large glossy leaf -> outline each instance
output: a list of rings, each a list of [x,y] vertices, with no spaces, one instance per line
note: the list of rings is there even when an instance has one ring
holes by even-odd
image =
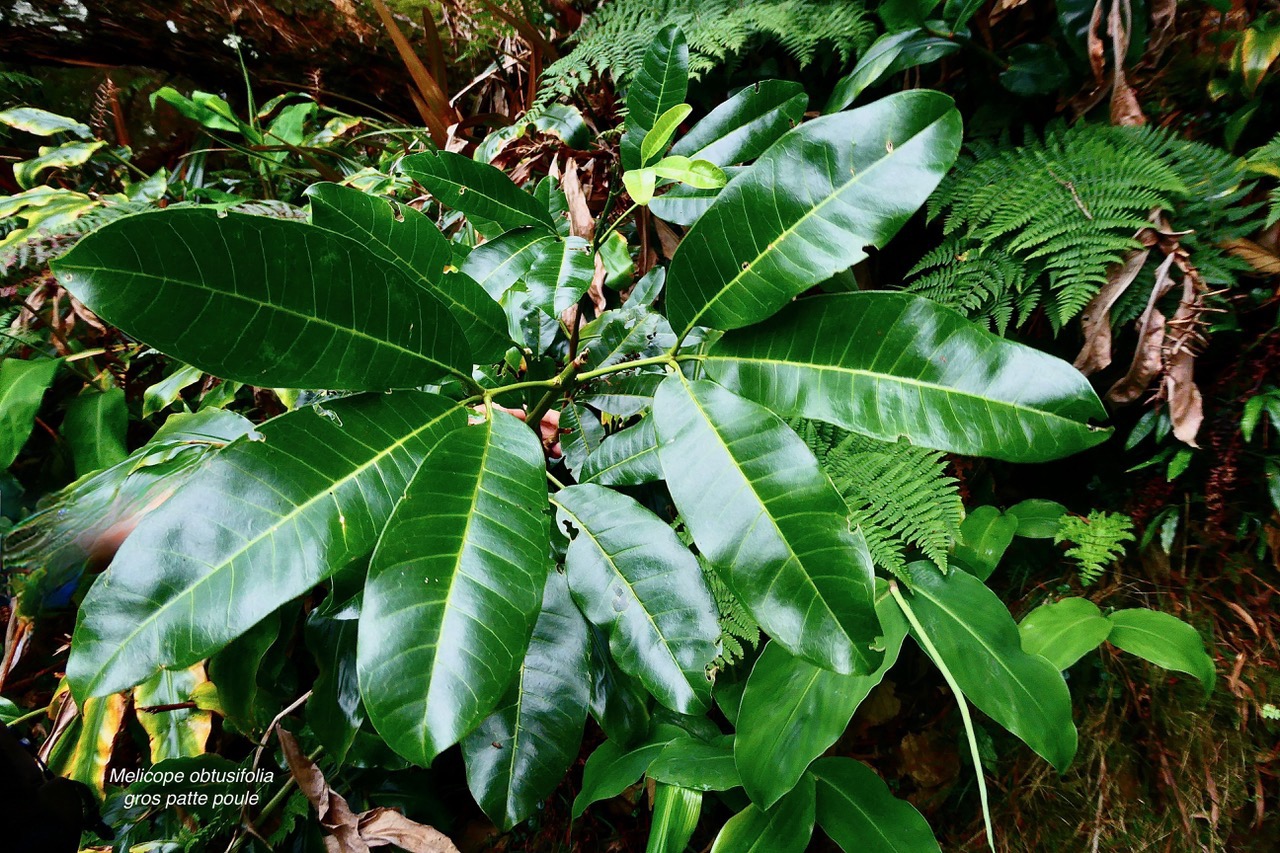
[[[265,670],[271,648],[278,642],[282,632],[282,611],[289,608],[281,608],[273,612],[210,657],[207,668],[209,676],[216,687],[224,725],[231,730],[250,735],[262,734],[280,709],[270,688],[270,673]]]
[[[1044,657],[1060,670],[1065,670],[1106,641],[1113,627],[1094,603],[1082,598],[1067,598],[1055,603],[1040,606],[1027,615],[1019,625],[1022,649],[1027,653]]]
[[[862,55],[854,69],[836,84],[823,111],[829,114],[845,109],[867,88],[900,71],[935,61],[960,49],[960,43],[940,36],[935,36],[920,28],[913,28],[905,31],[884,33]]]
[[[512,416],[495,410],[485,422],[453,431],[426,457],[388,522],[371,562],[360,621],[358,667],[362,693],[371,722],[391,747],[410,760],[424,766],[471,731],[494,710],[518,672],[537,617],[547,579],[548,530],[545,522],[546,490],[543,449],[531,430]]]
[[[913,581],[910,602],[920,623],[965,696],[994,720],[1024,741],[1062,773],[1071,762],[1077,747],[1077,734],[1072,720],[1070,695],[1062,675],[1054,665],[1042,657],[1023,652],[1017,627],[1004,604],[980,580],[965,572],[953,571],[944,576],[931,563],[917,562],[910,565]]]
[[[525,228],[508,232],[473,249],[460,268],[462,272],[476,281],[493,299],[498,300],[520,279],[526,274],[548,246],[559,242],[556,235],[540,228]]]
[[[542,312],[557,319],[563,311],[577,303],[589,287],[594,273],[594,261],[588,242],[579,236],[562,239],[543,244],[538,256],[525,274],[525,282],[532,301]]]
[[[816,761],[810,772],[816,781],[816,818],[823,831],[847,853],[940,853],[940,848],[927,822],[911,804],[893,796],[885,782],[872,770],[860,762],[848,758],[830,757]]]
[[[498,168],[452,152],[432,151],[406,157],[401,163],[401,171],[423,185],[446,207],[496,223],[506,229],[533,226],[554,230],[556,225],[546,207],[520,188]]]
[[[488,816],[504,831],[526,818],[555,788],[577,756],[588,709],[590,688],[587,626],[571,599],[565,576],[557,571],[549,572],[542,607],[521,670],[496,710],[462,741],[469,788]]]
[[[734,761],[734,739],[731,735],[719,738],[713,744],[692,736],[675,738],[664,747],[647,769],[647,776],[657,781],[702,791],[726,791],[741,785]]]
[[[661,783],[655,785],[653,815],[646,853],[683,853],[697,825],[702,806],[702,791]]]
[[[373,253],[398,267],[410,277],[427,288],[444,303],[460,326],[477,363],[499,359],[510,345],[506,332],[506,320],[498,303],[466,275],[445,274],[452,263],[452,250],[449,242],[426,216],[414,208],[372,196],[364,192],[332,183],[319,183],[306,191],[312,202],[312,220],[317,226],[358,239]]]
[[[801,85],[792,81],[764,80],[743,88],[696,123],[671,149],[670,154],[705,160],[722,167],[748,162],[759,156],[779,138],[802,120],[808,98]]]
[[[0,469],[7,468],[15,459],[30,435],[45,392],[53,382],[58,367],[61,363],[61,359],[46,359],[24,360],[16,358],[5,358],[0,363]]]
[[[120,549],[107,572],[96,580],[80,609],[66,675],[77,698],[105,695],[141,682],[159,668],[188,667],[223,647],[285,602],[304,593],[346,563],[368,553],[416,467],[445,432],[463,421],[461,410],[441,397],[416,392],[352,397],[286,414],[260,426],[261,440],[239,439],[210,461],[199,476],[145,518]]]
[[[879,632],[873,604],[873,570],[864,540],[849,531],[846,506],[803,441],[773,413],[706,380],[690,381],[675,373],[658,388],[653,410],[659,443],[659,458],[672,496],[701,553],[728,579],[735,593],[769,635],[791,653],[833,671],[869,673],[878,665],[881,655],[870,648]]]
[[[1213,660],[1206,651],[1201,636],[1192,626],[1169,614],[1143,608],[1116,611],[1109,616],[1112,628],[1107,640],[1119,648],[1164,668],[1189,674],[1200,680],[1207,695],[1211,692],[1215,681],[1215,669]]]
[[[815,785],[812,777],[805,775],[790,793],[768,810],[763,810],[752,803],[724,824],[711,849],[711,853],[803,853],[808,847],[815,821]]]
[[[630,83],[627,95],[628,114],[621,149],[623,168],[630,170],[642,167],[640,150],[644,137],[662,115],[685,100],[688,86],[688,45],[682,32],[675,26],[667,26],[655,35],[645,54],[641,65]]]
[[[736,762],[744,787],[754,803],[766,810],[795,785],[811,762],[833,745],[847,727],[856,709],[895,663],[908,630],[905,618],[881,581],[882,588],[877,597],[877,611],[882,629],[885,658],[871,675],[840,675],[789,655],[775,643],[767,645],[755,663],[745,687],[737,719]]]
[[[658,455],[656,430],[651,416],[642,419],[634,425],[605,438],[598,449],[588,457],[580,474],[580,481],[604,486],[637,485],[662,479],[662,470]]]
[[[821,296],[800,300],[762,325],[723,336],[703,362],[711,378],[783,415],[815,418],[890,442],[904,436],[916,444],[940,450],[1024,462],[1053,459],[1080,451],[1104,440],[1111,432],[1090,426],[1089,420],[1106,414],[1087,380],[1067,362],[989,333],[953,311],[924,298],[904,293],[873,292]]]
[[[924,202],[956,158],[961,140],[961,120],[949,97],[936,92],[918,90],[896,94],[854,111],[820,118],[797,127],[772,146],[749,170],[729,183],[683,239],[669,267],[667,307],[672,327],[685,333],[696,324],[729,330],[764,320],[798,294],[862,260],[868,246],[882,247]]]
[[[661,703],[681,713],[702,713],[708,706],[712,689],[705,670],[718,653],[719,626],[716,606],[694,555],[679,541],[673,530],[632,498],[598,485],[577,485],[560,490],[551,498],[559,508],[557,521],[572,539],[565,558],[570,588],[584,615],[609,635],[611,655],[623,671],[638,678]]]
[[[141,341],[215,376],[267,387],[372,390],[418,387],[449,373],[470,372],[471,355],[462,331],[443,304],[394,266],[379,259],[357,241],[300,221],[183,208],[119,218],[89,235],[53,265],[60,282],[99,316]]]

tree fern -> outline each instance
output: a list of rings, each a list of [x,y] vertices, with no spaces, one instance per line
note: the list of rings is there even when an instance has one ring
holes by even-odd
[[[901,577],[906,565],[908,548],[917,550],[945,571],[947,567],[947,556],[964,514],[955,479],[943,475],[946,464],[943,454],[904,442],[888,443],[813,421],[796,421],[793,426],[818,459],[849,508],[851,525],[861,528],[876,564]]]
[[[625,85],[639,67],[644,52],[659,29],[672,23],[680,26],[690,45],[690,72],[697,78],[724,62],[735,60],[760,39],[776,41],[803,66],[812,63],[817,55],[835,55],[846,64],[874,37],[874,25],[862,2],[836,0],[610,0],[589,17],[574,36],[575,48],[546,69],[535,109],[561,97],[572,97],[594,77],[609,75],[618,85]]]
[[[1269,175],[1280,180],[1280,132],[1269,143],[1251,152],[1248,162],[1248,166],[1251,170]],[[1270,227],[1280,220],[1280,185],[1271,189],[1269,199],[1269,209],[1265,224],[1266,227]]]
[[[1082,583],[1088,585],[1097,581],[1107,567],[1124,554],[1125,543],[1134,540],[1132,520],[1124,514],[1093,510],[1088,516],[1064,515],[1061,520],[1059,529],[1054,538],[1055,543],[1071,543],[1065,555],[1076,563]]]
[[[743,659],[748,648],[756,646],[760,640],[760,629],[755,620],[712,566],[703,559],[698,559],[718,610],[718,619],[721,631],[721,653],[711,665],[717,670],[723,670]]]

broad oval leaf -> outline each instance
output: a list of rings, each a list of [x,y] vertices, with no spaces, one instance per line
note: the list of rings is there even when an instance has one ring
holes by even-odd
[[[912,577],[910,605],[942,659],[934,663],[947,667],[967,699],[1035,750],[1062,773],[1071,762],[1077,748],[1077,734],[1072,718],[1070,694],[1059,670],[1045,658],[1023,652],[1017,627],[1002,601],[978,579],[965,572],[953,571],[944,576],[929,562],[917,562],[908,566]]]
[[[32,360],[5,358],[0,363],[0,469],[7,469],[17,457],[30,435],[45,394],[53,381],[62,359],[39,358]]]
[[[594,272],[594,260],[588,242],[580,237],[571,236],[565,239],[542,244],[539,254],[524,275],[526,287],[534,304],[548,316],[558,318],[562,312],[576,304],[589,288]]]
[[[752,804],[726,822],[717,836],[710,853],[802,853],[808,848],[815,822],[815,784],[813,778],[807,775],[785,797],[768,810],[763,810]]]
[[[1016,534],[1019,520],[1008,513],[1001,512],[996,506],[984,505],[975,508],[968,514],[962,523],[952,556],[956,565],[984,581],[992,575]]]
[[[510,344],[506,331],[506,319],[499,304],[468,276],[445,272],[453,261],[451,244],[423,213],[407,205],[399,205],[388,199],[377,198],[359,190],[330,183],[319,183],[306,190],[312,202],[312,220],[317,226],[359,239],[374,254],[395,265],[442,301],[459,324],[477,362],[499,360]]]
[[[497,705],[518,672],[535,623],[545,587],[549,544],[544,512],[547,497],[542,446],[529,428],[509,414],[494,409],[484,423],[458,429],[446,436],[424,460],[387,523],[371,561],[361,612],[357,660],[362,695],[373,727],[397,753],[423,766],[471,732]]]
[[[331,758],[340,763],[344,760],[365,720],[365,714],[360,697],[355,661],[360,601],[358,596],[339,606],[317,608],[308,613],[304,633],[305,643],[314,658],[318,672],[306,705],[306,722]]]
[[[1065,670],[1106,641],[1112,630],[1112,623],[1104,617],[1098,607],[1092,602],[1082,598],[1065,598],[1055,603],[1043,605],[1030,612],[1019,625],[1022,648],[1026,653],[1047,658],[1058,670]]]
[[[517,679],[512,683],[497,709],[461,742],[469,788],[487,815],[504,831],[525,819],[556,787],[577,756],[586,719],[590,695],[587,626],[571,599],[565,575],[553,570],[548,575],[541,611]]]
[[[677,734],[667,734],[662,737],[653,739],[633,749],[626,749],[615,740],[606,740],[588,758],[583,769],[582,786],[572,805],[572,816],[575,820],[594,802],[616,796],[643,776],[652,762]]]
[[[940,848],[925,818],[909,803],[894,796],[881,778],[867,766],[851,758],[829,757],[815,762],[810,772],[816,782],[816,819],[823,831],[847,853],[940,853]]]
[[[518,186],[498,168],[452,152],[432,151],[409,156],[401,161],[400,171],[421,184],[446,207],[496,223],[506,230],[533,225],[555,231],[555,223],[546,207]]]
[[[890,442],[904,436],[915,444],[939,450],[1021,462],[1044,461],[1076,453],[1108,438],[1110,430],[1091,427],[1088,420],[1107,416],[1097,396],[1085,378],[1067,362],[985,331],[954,311],[922,297],[904,293],[867,292],[803,298],[760,326],[728,334],[714,345],[703,362],[711,378],[785,416],[811,417]]]
[[[116,386],[101,392],[83,393],[68,403],[66,414],[59,431],[70,445],[78,477],[116,465],[127,457],[126,433],[128,425],[128,413],[124,391]]]
[[[605,438],[598,449],[587,457],[579,478],[582,483],[592,483],[603,486],[626,486],[658,481],[662,479],[662,469],[658,455],[657,438],[653,418],[649,416],[641,419],[638,423]]]
[[[160,668],[187,667],[216,652],[289,600],[303,594],[344,564],[369,553],[413,471],[444,433],[465,421],[458,406],[438,396],[412,392],[352,397],[285,414],[260,426],[261,441],[242,437],[206,463],[204,469],[161,506],[147,515],[119,549],[109,569],[93,584],[79,612],[66,674],[77,700],[119,691],[145,679]]]
[[[650,696],[636,679],[621,672],[608,652],[608,639],[596,626],[588,624],[590,636],[591,713],[607,737],[623,746],[635,743],[650,729],[651,721],[649,712]]]
[[[819,118],[791,130],[744,173],[730,182],[684,237],[668,272],[668,315],[673,327],[684,335],[696,324],[725,330],[743,327],[767,318],[795,296],[865,258],[867,246],[883,247],[927,198],[955,160],[961,141],[961,120],[949,96],[921,90],[896,94],[851,112]]]
[[[792,81],[764,80],[744,88],[699,120],[671,149],[670,154],[705,160],[722,167],[748,162],[759,156],[783,135],[802,120],[808,98],[801,85]]]
[[[773,413],[706,380],[690,382],[678,373],[667,378],[656,392],[653,411],[659,442],[659,458],[672,496],[701,553],[727,578],[733,590],[764,630],[789,652],[825,668],[844,673],[873,671],[882,657],[870,649],[879,633],[873,602],[873,568],[863,539],[849,531],[846,506],[802,440]]]
[[[1108,617],[1112,626],[1108,641],[1119,648],[1166,669],[1186,673],[1200,680],[1207,694],[1212,691],[1216,676],[1214,662],[1207,652],[1200,634],[1189,624],[1167,613],[1142,608],[1115,611]]]
[[[356,241],[304,222],[192,208],[138,214],[116,220],[88,235],[53,265],[60,283],[98,315],[131,336],[215,376],[264,387],[381,390],[422,386],[448,373],[469,375],[472,357],[460,327],[440,301],[393,266],[381,260]]]
[[[718,610],[695,557],[679,540],[671,528],[633,499],[597,485],[576,485],[558,491],[551,499],[559,507],[558,522],[571,538],[565,561],[570,588],[585,616],[609,635],[611,654],[621,670],[638,678],[660,703],[683,714],[702,713],[708,706],[712,689],[705,670],[718,654]]]
[[[905,31],[884,33],[862,55],[854,69],[836,84],[823,112],[829,114],[845,109],[867,88],[900,71],[935,61],[960,49],[960,43],[941,36],[935,36],[920,28],[913,28]]]
[[[905,618],[881,581],[883,591],[877,595],[877,612],[882,627],[885,656],[877,670],[869,675],[840,675],[791,656],[775,643],[769,643],[758,658],[747,681],[736,721],[735,759],[743,785],[754,803],[766,810],[791,789],[812,762],[834,744],[847,727],[858,706],[880,682],[897,659],[908,630]]]
[[[676,25],[663,28],[655,35],[644,56],[641,65],[628,86],[626,128],[620,146],[623,167],[628,170],[636,169],[642,166],[641,146],[644,138],[662,115],[685,100],[688,87],[689,49],[684,35]]]
[[[558,242],[556,235],[537,228],[525,228],[508,232],[473,249],[462,264],[460,270],[478,283],[492,299],[499,300],[520,279],[524,277],[548,246]]]
[[[725,791],[741,786],[735,765],[733,736],[726,736],[710,743],[691,736],[677,738],[666,745],[649,766],[646,772],[648,777],[662,783],[670,784],[700,791]]]

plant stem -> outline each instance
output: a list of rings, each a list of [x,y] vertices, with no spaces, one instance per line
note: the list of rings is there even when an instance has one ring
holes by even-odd
[[[605,242],[609,235],[613,233],[616,229],[638,206],[634,203],[625,210],[619,216],[594,242],[594,247],[597,248]]]
[[[966,698],[950,671],[915,615],[911,607],[899,591],[897,581],[889,581],[890,592],[910,623],[918,640],[940,671],[957,700],[970,748],[971,756],[977,779],[987,839],[991,850],[995,853],[994,836],[990,813],[987,789],[974,728]]]
[[[49,709],[46,707],[31,711],[11,721],[7,725],[10,727],[14,727],[39,717],[43,715],[47,715]]]
[[[635,368],[660,364],[669,365],[675,363],[676,359],[669,352],[658,356],[619,363],[598,369],[577,374],[576,381],[586,381],[613,373]]]

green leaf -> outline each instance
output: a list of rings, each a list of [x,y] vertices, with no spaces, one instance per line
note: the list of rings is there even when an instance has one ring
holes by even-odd
[[[260,426],[261,440],[239,439],[211,460],[201,475],[144,518],[90,590],[80,610],[66,675],[78,700],[115,692],[144,680],[157,669],[190,666],[226,645],[287,601],[302,594],[341,566],[368,553],[412,472],[445,431],[463,419],[462,411],[445,399],[418,393],[353,397],[285,414]]]
[[[183,390],[200,380],[204,375],[202,371],[189,365],[178,364],[168,376],[144,389],[142,414],[145,419],[167,408],[179,399]]]
[[[612,740],[606,740],[588,758],[583,769],[582,786],[572,805],[572,817],[576,820],[591,803],[616,796],[631,785],[636,783],[673,736],[651,741],[629,750]]]
[[[1207,695],[1211,693],[1216,677],[1214,661],[1206,651],[1204,643],[1198,631],[1187,623],[1167,613],[1141,608],[1114,611],[1108,618],[1113,626],[1107,640],[1119,648],[1166,669],[1186,673],[1200,680]]]
[[[653,199],[656,186],[657,175],[653,167],[630,170],[623,174],[623,184],[635,204],[645,206]]]
[[[672,108],[684,102],[688,87],[689,50],[685,37],[677,26],[672,25],[664,28],[655,35],[643,58],[642,65],[633,78],[628,89],[626,129],[621,142],[622,166],[629,171],[644,165],[641,153],[642,142],[659,118]]]
[[[565,465],[575,477],[579,478],[582,467],[589,455],[597,450],[605,437],[604,428],[596,415],[577,403],[568,403],[560,412],[559,430],[561,434],[562,454]]]
[[[14,164],[13,171],[15,179],[21,188],[26,189],[33,186],[41,172],[47,169],[69,168],[82,165],[90,159],[94,153],[106,145],[102,140],[89,142],[73,142],[51,147],[47,146],[40,147],[38,156],[32,159]]]
[[[765,80],[743,88],[696,123],[671,149],[670,154],[708,161],[721,167],[747,162],[759,156],[780,137],[802,120],[808,98],[801,85],[791,81]]]
[[[965,26],[981,7],[985,0],[946,0],[943,10],[944,17],[954,30]]]
[[[118,464],[129,454],[125,442],[128,417],[124,392],[117,387],[106,391],[81,394],[69,403],[60,431],[70,445],[77,477]]]
[[[312,694],[306,705],[306,721],[330,757],[339,763],[343,762],[365,720],[356,671],[356,647],[358,622],[361,608],[358,596],[339,607],[314,609],[307,617],[304,636],[306,645],[315,660],[318,673],[312,687]]]
[[[460,326],[477,362],[498,361],[510,345],[502,308],[478,284],[467,276],[448,272],[452,265],[452,249],[449,242],[425,215],[411,207],[336,184],[320,182],[306,190],[312,204],[312,220],[317,226],[359,239],[372,253],[396,266],[442,301]]]
[[[421,184],[446,207],[496,223],[506,230],[527,226],[534,226],[555,231],[555,223],[547,209],[532,196],[521,189],[498,168],[452,152],[432,151],[409,156],[402,161],[400,168],[403,173]]]
[[[711,687],[706,670],[718,653],[718,612],[695,556],[680,542],[671,528],[633,499],[597,485],[576,485],[558,491],[551,499],[559,508],[556,521],[571,538],[565,561],[571,591],[586,617],[608,635],[611,654],[622,671],[638,678],[660,703],[683,714],[702,713],[709,706]]]
[[[816,119],[790,131],[739,177],[730,182],[682,240],[668,271],[668,315],[673,327],[686,333],[696,324],[723,329],[741,328],[769,317],[799,293],[864,259],[867,246],[883,247],[928,197],[957,156],[961,140],[961,120],[949,97],[936,92],[918,90],[896,94],[857,110]]]
[[[557,571],[549,572],[541,609],[521,670],[494,712],[461,742],[469,788],[489,818],[504,831],[525,819],[556,787],[578,755],[589,704],[588,653],[588,628],[571,600],[565,576]]]
[[[623,418],[639,414],[652,405],[653,396],[665,374],[644,372],[627,375],[613,374],[592,386],[592,392],[582,395],[579,399],[604,412]],[[641,334],[635,337],[642,338],[648,337]],[[644,329],[642,325],[636,329]]]
[[[0,697],[0,722],[9,725],[15,720],[24,715],[23,710],[6,698]]]
[[[1023,652],[1019,632],[1005,605],[980,581],[968,573],[954,571],[944,576],[929,562],[915,562],[908,567],[912,573],[911,602],[919,621],[966,697],[1006,729],[1024,741],[1062,773],[1071,762],[1077,747],[1077,734],[1072,720],[1070,694],[1058,669],[1045,658]]]
[[[269,688],[269,673],[264,672],[264,664],[273,645],[278,642],[282,632],[282,610],[278,608],[210,657],[208,667],[209,677],[217,687],[219,701],[226,723],[233,730],[250,736],[264,732],[279,709]]]
[[[15,107],[0,112],[0,124],[34,135],[46,137],[64,132],[68,132],[85,139],[90,138],[92,134],[88,126],[73,119],[34,107]]]
[[[652,417],[645,417],[636,424],[605,438],[600,447],[587,458],[579,477],[581,483],[592,483],[603,486],[624,486],[655,482],[662,479],[662,469],[658,454],[656,429]]]
[[[669,490],[702,555],[719,570],[761,627],[789,652],[825,668],[845,673],[874,671],[882,656],[869,649],[879,632],[873,606],[873,570],[864,540],[849,531],[845,504],[804,443],[775,414],[704,379],[690,383],[678,372],[664,381],[655,397],[653,414],[659,442],[659,456]]]
[[[508,232],[473,249],[460,267],[461,272],[473,279],[495,300],[499,300],[519,279],[523,278],[548,245],[557,243],[557,236],[539,228],[528,228]]]
[[[1059,530],[1061,517],[1068,512],[1066,507],[1054,501],[1039,499],[1027,499],[1007,509],[1006,514],[1017,520],[1016,535],[1024,538],[1041,539],[1053,539]]]
[[[708,743],[692,736],[687,736],[674,739],[664,747],[647,769],[647,775],[658,782],[676,785],[700,791],[728,791],[741,785],[735,765],[733,737],[727,736],[714,743]]]
[[[565,239],[542,244],[539,254],[524,276],[526,287],[533,303],[547,316],[557,319],[566,310],[576,304],[589,289],[594,273],[594,257],[586,240],[580,237],[571,236]]]
[[[169,707],[190,701],[196,688],[207,680],[202,664],[184,669],[160,671],[133,689],[133,703],[137,720],[147,734],[150,764],[155,764],[163,760],[190,757],[204,753],[206,744],[212,729],[212,717],[210,712],[191,708]]]
[[[697,189],[719,189],[727,183],[727,176],[717,165],[705,160],[695,160],[681,156],[673,155],[664,158],[651,167],[655,175],[659,178],[676,181]]]
[[[536,620],[545,587],[549,541],[543,512],[547,501],[544,458],[540,442],[523,422],[495,409],[484,423],[454,430],[425,458],[390,518],[371,561],[360,622],[358,665],[362,695],[374,728],[395,751],[422,767],[471,732],[498,704],[518,672]]]
[[[885,782],[871,768],[851,758],[829,757],[815,762],[810,772],[816,781],[816,818],[823,831],[847,853],[941,853],[941,849],[924,817],[909,803],[893,796]]]
[[[765,324],[723,336],[702,362],[713,379],[787,417],[799,416],[820,420],[890,442],[905,436],[914,444],[944,451],[1024,462],[1043,461],[1073,454],[1105,440],[1111,432],[1090,426],[1088,420],[1107,416],[1089,382],[1067,362],[987,332],[958,313],[922,297],[904,293],[866,292],[802,298]]]
[[[852,71],[837,82],[823,111],[827,115],[843,110],[855,101],[862,92],[892,75],[910,68],[930,63],[959,50],[960,44],[952,40],[932,35],[917,27],[908,30],[883,34],[865,51]]]
[[[767,644],[750,673],[738,712],[735,751],[737,766],[748,795],[760,808],[769,808],[795,785],[811,762],[831,747],[845,730],[858,706],[872,691],[896,661],[909,628],[900,610],[890,597],[886,586],[878,596],[877,612],[884,635],[880,643],[886,654],[878,669],[869,675],[840,675],[791,656],[775,643]]]
[[[748,806],[724,824],[711,849],[711,853],[802,853],[808,848],[815,821],[815,784],[813,778],[806,774],[789,794],[767,811],[753,804]]]
[[[697,825],[701,810],[702,791],[660,783],[655,786],[653,814],[646,853],[683,853]]]
[[[51,386],[61,360],[42,358],[28,361],[15,358],[5,358],[0,363],[0,470],[8,468],[17,457],[29,437],[46,390]]]
[[[641,166],[647,166],[662,154],[669,144],[679,126],[692,112],[692,106],[681,103],[671,107],[661,114],[644,136],[641,147]]]
[[[1055,603],[1043,605],[1030,612],[1019,625],[1022,649],[1027,653],[1047,658],[1058,670],[1066,670],[1081,658],[1101,645],[1112,631],[1112,623],[1104,617],[1096,605],[1084,598],[1065,598]]]
[[[256,144],[262,144],[261,136],[249,125],[239,119],[226,101],[216,95],[195,90],[189,99],[171,87],[165,86],[152,93],[150,100],[153,110],[158,100],[162,100],[170,105],[183,116],[210,130],[226,131],[243,134]]]
[[[361,390],[415,387],[471,368],[471,356],[461,330],[441,302],[393,266],[378,259],[358,242],[303,222],[183,207],[120,218],[90,234],[52,265],[60,283],[97,314],[129,335],[215,376],[261,386]]]
[[[1019,523],[1017,518],[993,506],[983,505],[970,512],[960,526],[960,533],[953,553],[954,561],[983,582],[991,576],[1015,536]]]
[[[1009,91],[1026,96],[1049,93],[1061,87],[1068,81],[1070,74],[1068,67],[1053,45],[1039,43],[1028,43],[1015,46],[1009,53],[1009,67],[999,75],[1000,82]]]
[[[650,697],[637,680],[620,672],[608,651],[608,638],[595,626],[589,624],[592,686],[591,697],[591,713],[607,737],[622,744],[632,744],[649,729],[651,723],[649,712]]]

